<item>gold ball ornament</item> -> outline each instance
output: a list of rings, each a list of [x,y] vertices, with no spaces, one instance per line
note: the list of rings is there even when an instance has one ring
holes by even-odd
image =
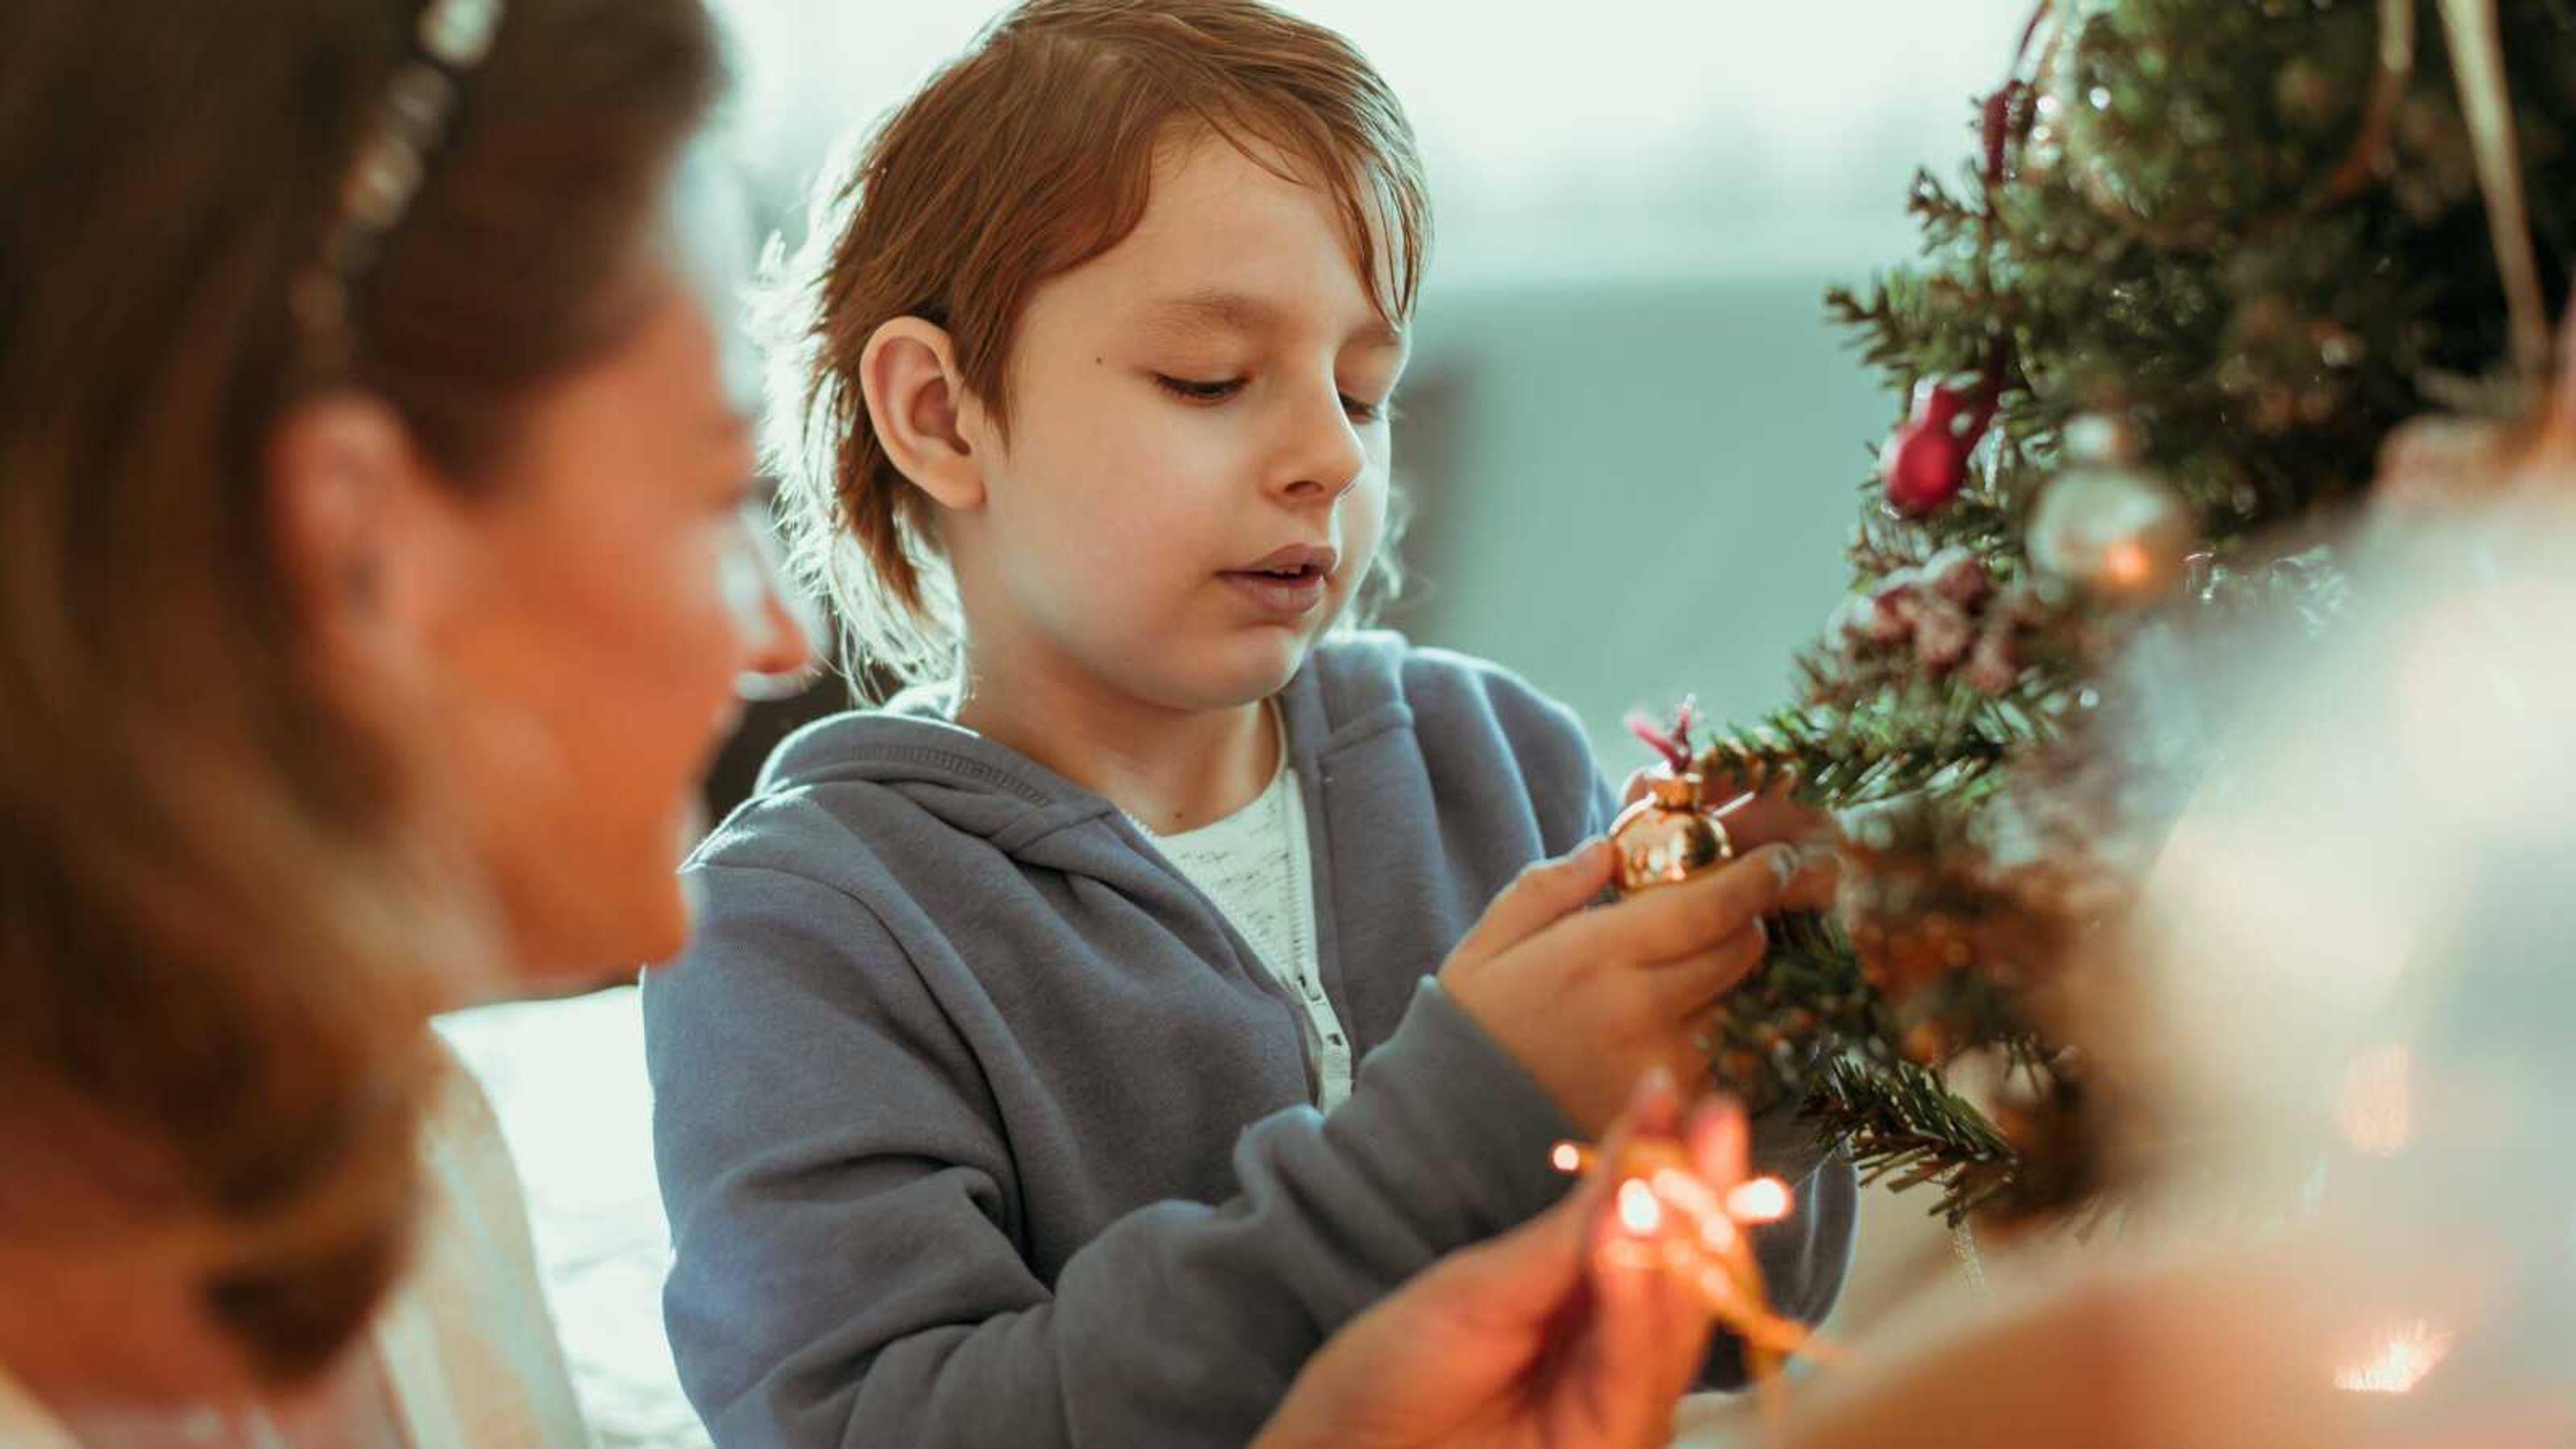
[[[1650,779],[1647,794],[1623,811],[1613,823],[1609,835],[1617,854],[1616,885],[1622,895],[1680,882],[1731,858],[1733,851],[1725,829],[1703,809],[1701,777],[1687,773]]]
[[[2033,512],[2027,533],[2028,556],[2041,571],[2075,585],[2099,601],[2140,604],[2161,596],[2182,578],[2198,533],[2189,505],[2162,479],[2135,464],[2117,425],[2101,419],[2083,419],[2070,429],[2069,449],[2077,461],[2049,484]]]

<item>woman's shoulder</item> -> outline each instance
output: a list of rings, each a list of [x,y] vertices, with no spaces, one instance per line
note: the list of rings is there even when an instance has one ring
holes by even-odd
[[[371,1334],[402,1417],[420,1442],[495,1442],[574,1449],[588,1440],[544,1292],[520,1175],[484,1086],[442,1036],[448,1069],[424,1127],[427,1200],[415,1263],[377,1319]]]

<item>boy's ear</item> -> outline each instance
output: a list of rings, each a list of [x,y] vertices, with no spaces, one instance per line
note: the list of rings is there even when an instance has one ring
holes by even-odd
[[[884,322],[871,337],[861,357],[860,379],[872,429],[896,469],[945,509],[970,512],[984,502],[984,480],[969,432],[974,405],[957,368],[952,340],[946,329],[909,315]]]

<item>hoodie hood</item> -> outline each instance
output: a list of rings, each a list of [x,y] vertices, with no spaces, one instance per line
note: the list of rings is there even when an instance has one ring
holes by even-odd
[[[910,687],[879,708],[851,711],[808,724],[781,743],[763,770],[756,798],[840,785],[866,784],[889,790],[949,827],[1012,852],[1072,825],[1122,814],[1110,800],[1015,751],[954,723],[955,685],[943,683]],[[1318,648],[1278,696],[1286,731],[1290,768],[1311,779],[1341,752],[1385,730],[1411,728],[1414,716],[1392,674],[1388,652]]]

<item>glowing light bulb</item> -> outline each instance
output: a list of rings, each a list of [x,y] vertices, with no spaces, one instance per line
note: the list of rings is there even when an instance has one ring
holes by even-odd
[[[1728,1193],[1726,1204],[1729,1215],[1742,1223],[1755,1224],[1774,1222],[1786,1217],[1792,1209],[1793,1197],[1787,1185],[1778,1178],[1764,1177],[1745,1182]]]
[[[2396,1323],[2380,1333],[2364,1353],[2337,1370],[2333,1378],[2337,1388],[2356,1393],[2405,1394],[2416,1388],[2446,1356],[2455,1337],[2451,1331],[2419,1318]]]
[[[1647,1183],[1632,1179],[1621,1184],[1617,1196],[1617,1211],[1621,1224],[1634,1236],[1651,1236],[1660,1230],[1663,1220],[1662,1206]]]
[[[1705,1217],[1721,1210],[1718,1200],[1705,1182],[1693,1174],[1674,1168],[1657,1169],[1650,1181],[1657,1196],[1688,1216]]]

